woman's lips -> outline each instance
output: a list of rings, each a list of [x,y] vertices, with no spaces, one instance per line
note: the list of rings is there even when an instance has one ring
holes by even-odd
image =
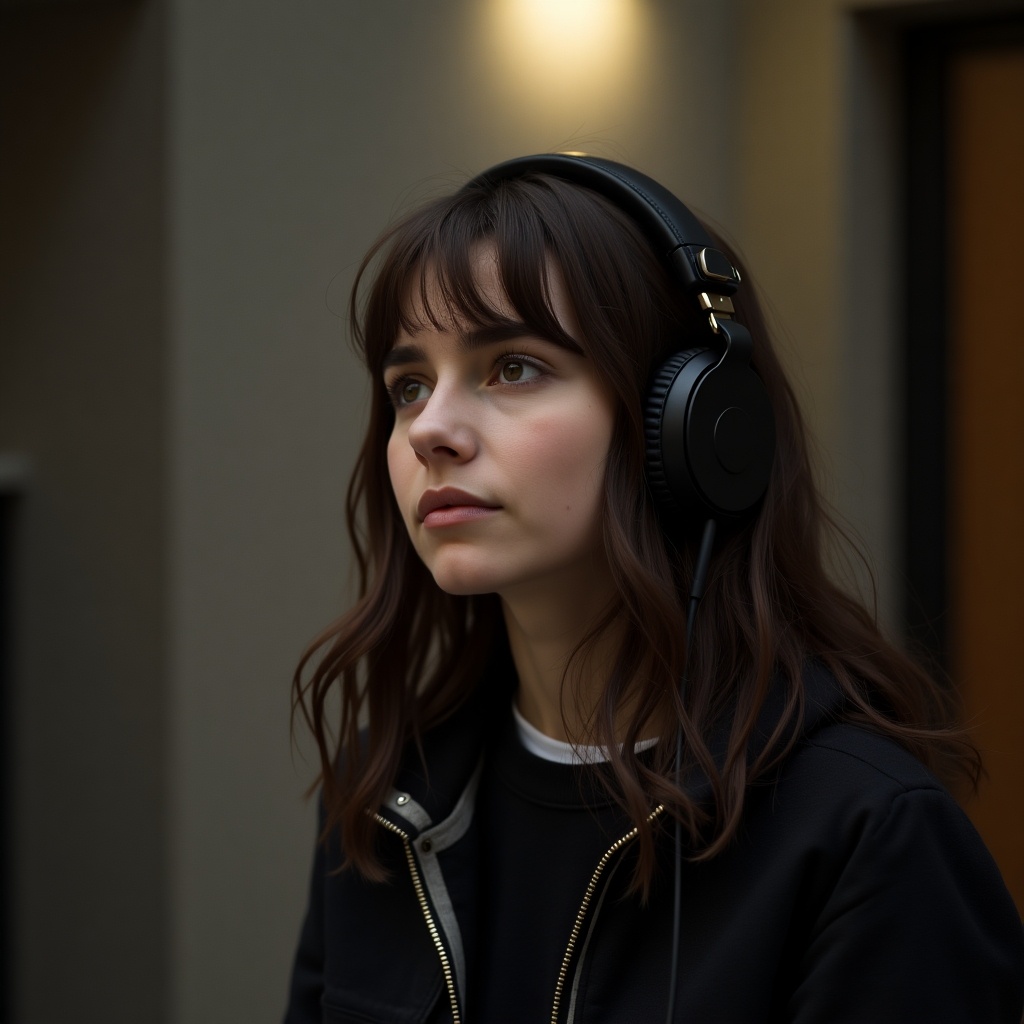
[[[423,519],[423,525],[427,527],[434,527],[449,526],[467,522],[491,515],[498,511],[498,508],[472,505],[459,505],[457,506],[445,506],[429,512]]]
[[[421,497],[417,507],[418,518],[427,526],[453,525],[483,517],[497,511],[500,507],[469,493],[456,488],[447,487],[426,491]]]

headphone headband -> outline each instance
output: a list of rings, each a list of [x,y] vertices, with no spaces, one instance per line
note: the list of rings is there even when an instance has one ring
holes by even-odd
[[[614,161],[582,154],[561,153],[525,156],[502,162],[472,179],[466,188],[520,178],[533,173],[548,174],[587,187],[606,198],[635,222],[674,277],[681,282],[687,294],[694,296],[702,292],[728,296],[736,292],[740,277],[725,255],[715,248],[705,229],[687,207],[665,187],[641,172]]]

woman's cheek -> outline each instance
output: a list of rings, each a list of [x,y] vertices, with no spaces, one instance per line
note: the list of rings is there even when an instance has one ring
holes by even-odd
[[[531,430],[520,437],[519,450],[525,462],[550,475],[552,484],[564,486],[573,481],[592,479],[595,470],[602,471],[610,444],[611,434],[604,421],[591,413],[566,418],[558,417],[533,425]]]

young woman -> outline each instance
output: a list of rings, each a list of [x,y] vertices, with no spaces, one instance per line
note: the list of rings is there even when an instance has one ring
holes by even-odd
[[[988,853],[939,779],[974,782],[979,768],[973,749],[953,724],[950,694],[883,638],[869,613],[830,579],[822,555],[835,533],[813,485],[805,429],[744,271],[673,196],[641,174],[611,162],[576,156],[539,156],[505,163],[403,219],[366,256],[352,296],[353,333],[374,385],[368,427],[349,495],[349,521],[361,578],[359,601],[309,647],[296,673],[295,701],[320,746],[321,821],[309,907],[295,964],[286,1022],[1019,1021],[1024,997],[1021,923]]]

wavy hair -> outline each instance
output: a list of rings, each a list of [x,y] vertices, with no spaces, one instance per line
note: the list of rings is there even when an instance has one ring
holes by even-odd
[[[654,870],[657,823],[647,820],[652,805],[663,804],[688,830],[693,857],[712,858],[726,846],[738,828],[748,787],[776,770],[797,741],[805,700],[803,674],[810,660],[825,666],[842,690],[843,716],[896,740],[946,781],[965,776],[973,785],[980,770],[977,753],[957,726],[953,693],[882,636],[872,614],[829,576],[825,545],[850,544],[815,489],[804,421],[774,348],[745,266],[736,315],[753,336],[755,364],[776,416],[777,446],[768,490],[755,515],[720,532],[689,656],[685,649],[686,598],[695,561],[695,540],[664,528],[645,481],[643,398],[652,373],[672,351],[710,343],[707,323],[674,286],[631,220],[596,193],[539,173],[495,185],[479,185],[433,201],[393,225],[373,246],[358,270],[350,303],[351,336],[373,382],[368,425],[348,492],[347,517],[360,582],[356,604],[314,639],[302,656],[293,681],[293,715],[304,717],[318,744],[327,833],[340,825],[346,862],[370,878],[382,877],[374,852],[375,826],[366,811],[381,805],[394,782],[404,748],[467,701],[495,648],[507,642],[496,595],[454,596],[441,592],[411,546],[391,489],[385,455],[394,415],[383,385],[382,365],[400,330],[420,327],[423,316],[440,328],[456,319],[481,327],[500,325],[506,318],[479,290],[470,253],[480,242],[494,245],[504,295],[534,333],[586,354],[617,406],[604,483],[603,542],[616,589],[615,603],[578,646],[574,663],[613,622],[626,627],[599,704],[587,710],[588,741],[605,745],[612,759],[602,778],[639,830],[634,886],[646,893]],[[710,799],[698,800],[675,780],[672,741],[639,758],[633,748],[651,721],[681,722],[685,738],[684,779],[698,771],[709,783]],[[546,274],[549,259],[559,267],[579,325],[579,344],[565,333],[549,303]],[[782,709],[770,735],[753,741],[768,694]],[[574,698],[571,664],[563,679],[563,703]],[[683,698],[677,688],[686,659],[688,682]]]

